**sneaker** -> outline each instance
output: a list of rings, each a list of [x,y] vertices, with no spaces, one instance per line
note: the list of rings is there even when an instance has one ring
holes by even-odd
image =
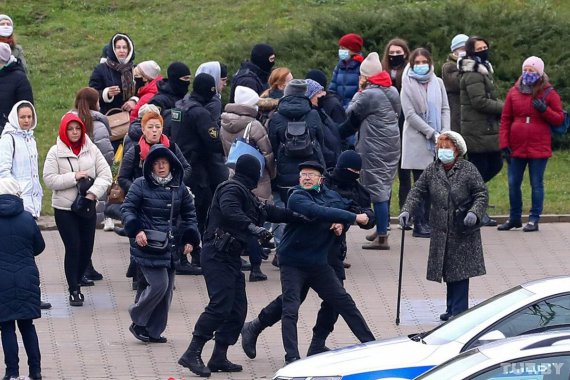
[[[104,225],[103,230],[108,232],[113,231],[114,231],[114,221],[110,218],[105,218],[104,223]]]
[[[82,293],[79,291],[72,291],[69,296],[69,300],[70,306],[83,306],[84,301],[84,297]]]
[[[129,330],[133,335],[135,338],[141,341],[146,343],[149,342],[149,337],[145,327],[136,325],[135,323],[132,323],[129,328]]]
[[[523,232],[534,232],[539,230],[539,227],[538,222],[530,221],[523,227]]]

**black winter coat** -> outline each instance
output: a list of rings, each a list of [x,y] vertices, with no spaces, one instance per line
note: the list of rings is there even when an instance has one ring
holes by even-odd
[[[244,86],[252,89],[259,95],[268,88],[267,81],[270,73],[263,71],[260,67],[249,61],[246,61],[242,63],[240,68],[231,81],[231,86],[229,103],[234,103],[235,90],[237,86]]]
[[[323,127],[324,143],[322,147],[325,164],[325,168],[333,168],[336,164],[338,157],[341,152],[341,139],[338,126],[329,115],[320,108],[316,108],[320,116]]]
[[[174,108],[176,103],[183,98],[185,94],[181,96],[176,94],[170,85],[167,79],[163,79],[157,82],[158,93],[153,96],[148,103],[155,105],[160,108],[161,116],[164,117],[167,110]]]
[[[338,96],[334,93],[327,92],[326,95],[318,99],[318,106],[337,124],[341,124],[345,121],[347,117],[343,106]]]
[[[130,239],[131,254],[137,264],[157,268],[171,268],[174,260],[175,247],[162,254],[150,253],[141,250],[135,240],[136,234],[145,229],[167,232],[173,194],[174,191],[172,230],[176,246],[182,246],[188,243],[196,247],[200,244],[200,235],[198,231],[194,203],[191,195],[182,182],[183,168],[170,149],[163,147],[151,149],[143,168],[144,176],[136,179],[131,186],[121,207],[122,218],[125,230]],[[154,161],[159,157],[169,156],[173,178],[167,186],[161,186],[153,179],[151,174]]]
[[[33,95],[31,85],[26,75],[24,68],[19,60],[15,62],[11,63],[0,70],[0,132],[3,127],[13,106],[19,101],[26,100],[33,104]]]
[[[23,202],[18,196],[5,194],[0,196],[0,239],[2,243],[0,250],[0,322],[18,320],[35,319],[41,317],[40,304],[40,289],[39,272],[33,257],[43,252],[45,245],[44,240],[38,227],[31,214],[24,211]]]
[[[277,163],[277,175],[275,181],[276,185],[283,188],[289,188],[297,185],[299,173],[298,165],[303,162],[312,160],[319,162],[324,166],[325,162],[323,156],[324,134],[321,119],[317,110],[313,109],[308,98],[301,96],[287,96],[280,99],[277,111],[273,115],[269,122],[269,136],[273,151],[275,155]],[[314,144],[314,151],[312,156],[308,157],[290,157],[285,154],[285,150],[283,146],[286,140],[285,135],[288,123],[292,121],[305,121]]]

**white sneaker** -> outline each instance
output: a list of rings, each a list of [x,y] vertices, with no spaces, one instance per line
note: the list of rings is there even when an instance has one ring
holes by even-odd
[[[113,231],[114,229],[114,223],[112,219],[110,218],[105,218],[104,223],[103,231]]]

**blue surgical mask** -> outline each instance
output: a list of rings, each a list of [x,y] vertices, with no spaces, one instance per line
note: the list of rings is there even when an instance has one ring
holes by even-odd
[[[537,83],[540,78],[539,74],[535,72],[523,72],[522,75],[522,80],[523,84],[528,86],[532,86]]]
[[[430,68],[429,64],[417,64],[419,65],[414,65],[413,68],[414,73],[418,74],[419,75],[425,75],[429,72]]]
[[[350,51],[346,49],[339,49],[338,53],[340,61],[341,60],[348,60],[350,57]]]
[[[439,148],[437,154],[438,154],[438,158],[443,164],[447,164],[452,163],[455,159],[454,149],[443,148]]]

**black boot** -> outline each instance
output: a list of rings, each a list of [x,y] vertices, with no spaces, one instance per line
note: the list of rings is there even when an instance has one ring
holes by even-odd
[[[208,363],[208,368],[213,372],[241,372],[243,369],[241,365],[235,364],[231,362],[227,359],[227,352],[228,346],[216,342],[212,356]]]
[[[491,219],[489,215],[486,213],[485,213],[482,218],[481,223],[484,226],[488,227],[492,227],[497,226],[497,222],[495,219]]]
[[[241,271],[250,271],[251,269],[251,264],[247,261],[243,259],[241,259]]]
[[[317,354],[328,351],[330,351],[330,349],[325,346],[326,338],[319,337],[315,335],[313,335],[310,345],[307,352],[307,356],[311,356]]]
[[[179,263],[175,265],[175,273],[178,275],[202,275],[202,271],[201,267],[192,264],[188,262],[186,255],[181,255]]]
[[[254,267],[253,265],[249,276],[249,281],[252,282],[263,281],[267,280],[267,276],[263,273],[261,272],[260,265],[255,265]]]
[[[178,364],[188,369],[195,374],[201,377],[210,377],[211,373],[210,369],[206,367],[201,357],[202,351],[205,344],[208,340],[202,337],[194,336],[188,348],[178,361]]]
[[[86,270],[85,271],[84,276],[93,281],[99,281],[103,279],[103,275],[96,270],[93,266],[92,261],[90,261],[88,266]]]
[[[256,356],[256,344],[259,334],[263,331],[265,327],[258,318],[256,318],[250,322],[246,322],[243,327],[241,331],[241,340],[242,348],[245,353],[250,359],[254,359]]]
[[[422,222],[418,222],[414,224],[412,236],[414,237],[423,238],[430,238],[431,234],[431,230],[428,224]]]

